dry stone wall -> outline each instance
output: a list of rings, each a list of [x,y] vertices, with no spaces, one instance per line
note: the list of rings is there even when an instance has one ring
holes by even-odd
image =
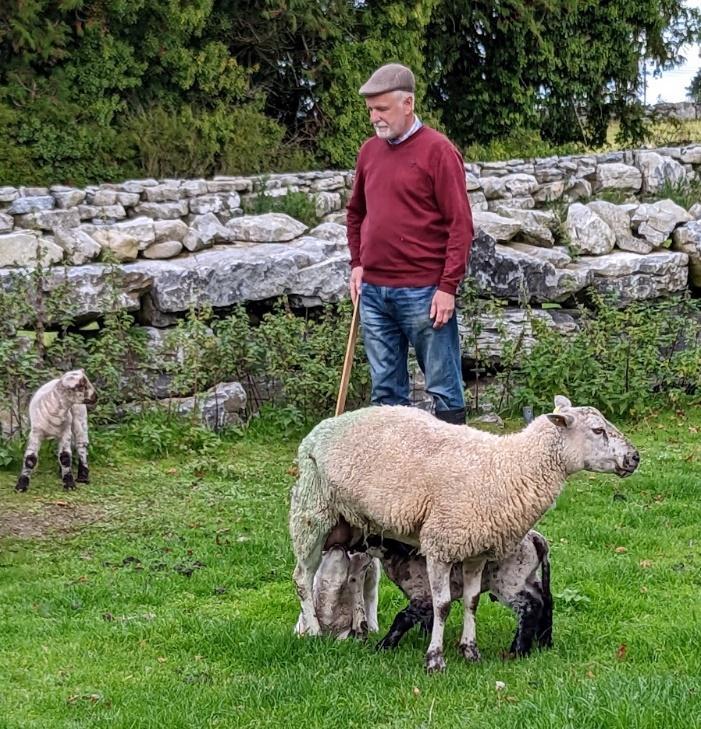
[[[100,317],[113,303],[116,282],[118,305],[134,313],[142,326],[168,327],[193,305],[208,304],[216,308],[288,295],[296,305],[311,306],[337,301],[347,295],[348,261],[344,208],[352,185],[352,172],[324,171],[259,177],[218,177],[211,180],[134,180],[79,189],[69,187],[31,188],[0,187],[0,287],[7,288],[40,258],[47,267],[46,289],[69,282],[68,313],[80,324]],[[479,293],[509,301],[505,316],[514,331],[523,320],[522,303],[568,302],[588,287],[617,295],[623,303],[672,295],[690,288],[699,293],[701,279],[701,201],[687,210],[668,199],[640,202],[658,196],[665,186],[694,181],[701,175],[701,145],[587,155],[466,164],[466,186],[472,203],[477,233],[469,270]],[[300,191],[311,197],[324,223],[311,229],[284,214],[245,215],[246,203],[258,195],[281,196]],[[541,314],[565,331],[573,323],[563,311],[556,317],[549,311]],[[626,199],[619,205],[599,198],[614,194]]]

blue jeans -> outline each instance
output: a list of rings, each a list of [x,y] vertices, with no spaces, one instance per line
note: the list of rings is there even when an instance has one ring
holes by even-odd
[[[414,347],[419,365],[424,375],[428,394],[434,399],[436,412],[465,408],[461,364],[460,347],[456,314],[440,329],[433,329],[433,320],[429,317],[431,302],[438,287],[399,288],[373,285],[363,282],[360,303],[360,312],[365,348],[370,366],[372,385],[372,404],[411,405],[407,362],[409,343]]]

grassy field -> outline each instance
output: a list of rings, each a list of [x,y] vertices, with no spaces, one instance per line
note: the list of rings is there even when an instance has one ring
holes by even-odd
[[[93,483],[69,495],[62,491],[50,453],[46,449],[29,493],[14,494],[15,472],[0,471],[0,728],[7,729],[77,728],[320,727],[620,728],[701,727],[701,413],[685,415],[665,415],[629,430],[643,457],[639,472],[628,480],[590,474],[572,479],[561,498],[539,525],[551,542],[555,615],[554,649],[509,663],[500,658],[512,638],[513,618],[503,607],[483,599],[478,615],[478,639],[484,660],[479,665],[464,664],[453,647],[459,635],[461,611],[454,608],[447,631],[447,673],[429,676],[423,670],[424,637],[410,634],[396,653],[376,653],[374,636],[366,643],[294,638],[292,630],[299,609],[291,583],[292,559],[286,524],[293,457],[301,432],[284,433],[260,426],[241,437],[233,436],[196,453],[184,442],[171,444],[167,458],[143,457],[144,429],[95,433]],[[383,581],[380,600],[380,627],[386,629],[403,600],[396,589]],[[170,445],[162,432],[158,448]]]

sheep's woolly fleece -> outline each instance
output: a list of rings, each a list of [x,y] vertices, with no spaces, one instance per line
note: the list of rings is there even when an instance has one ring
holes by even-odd
[[[299,449],[300,478],[294,492],[290,517],[292,535],[298,554],[304,552],[304,546],[319,533],[320,521],[329,529],[341,514],[350,524],[370,534],[383,534],[420,545],[422,553],[445,562],[456,562],[477,554],[500,560],[512,551],[559,493],[569,470],[563,461],[560,429],[543,415],[517,434],[499,436],[464,426],[447,425],[422,410],[399,407],[375,407],[355,411],[321,422],[302,442]]]

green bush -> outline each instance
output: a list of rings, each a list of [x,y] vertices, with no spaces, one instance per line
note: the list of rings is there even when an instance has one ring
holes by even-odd
[[[579,327],[575,333],[564,336],[534,317],[529,320],[537,343],[517,368],[499,375],[501,381],[510,380],[508,409],[517,413],[526,404],[542,410],[549,409],[555,394],[565,394],[576,404],[588,404],[616,417],[641,418],[657,408],[677,407],[689,399],[697,401],[701,398],[701,306],[698,301],[684,297],[653,302],[634,302],[622,310],[612,302],[592,293],[593,309],[580,308]]]
[[[270,212],[276,212],[285,213],[311,227],[316,226],[320,221],[314,201],[305,192],[289,192],[285,195],[279,196],[273,196],[264,192],[260,193],[245,200],[243,206],[246,213],[252,215],[258,215]]]

